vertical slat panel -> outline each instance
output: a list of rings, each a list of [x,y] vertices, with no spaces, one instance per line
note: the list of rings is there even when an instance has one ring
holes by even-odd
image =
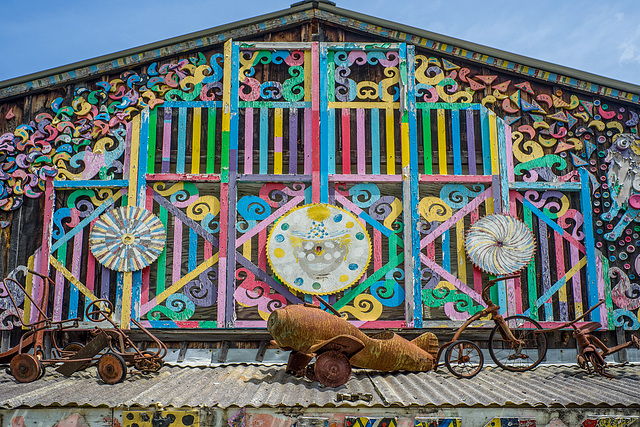
[[[219,300],[218,304],[225,305],[225,324],[232,327],[235,316],[235,306],[233,294],[235,283],[236,253],[236,226],[235,207],[237,203],[237,189],[236,185],[238,168],[238,96],[239,84],[238,79],[233,77],[238,75],[239,61],[239,44],[235,43],[231,45],[232,53],[231,69],[226,72],[225,82],[230,79],[230,88],[229,109],[230,113],[228,123],[229,139],[229,148],[228,146],[229,160],[228,193],[225,195],[228,197],[227,214],[228,219],[227,250],[227,259],[226,290],[225,300]]]
[[[451,127],[452,137],[453,161],[454,175],[461,175],[462,173],[461,143],[460,132],[460,123],[459,110],[455,109],[451,111],[452,119],[452,123]]]
[[[63,299],[64,295],[65,279],[61,271],[56,271],[54,301],[54,308],[53,317],[54,321],[59,321],[62,319]],[[59,247],[56,253],[56,258],[62,265],[66,265],[67,248],[68,242]],[[32,322],[37,320],[38,314],[37,310],[32,310]]]
[[[467,283],[466,261],[465,252],[464,240],[465,236],[464,221],[463,219],[456,223],[456,234],[457,254],[456,252],[457,262],[458,277],[462,283]]]
[[[366,174],[366,158],[365,135],[365,109],[356,109],[357,137],[357,173],[362,175]]]
[[[312,174],[312,155],[313,157],[312,148],[312,123],[313,119],[312,114],[312,108],[305,108],[304,111],[304,173],[309,175]]]
[[[166,288],[166,274],[167,252],[167,245],[165,245],[161,253],[156,262],[157,266],[156,285],[156,294],[162,293]],[[169,230],[168,227],[168,213],[166,209],[160,206],[158,213],[159,218],[163,225],[165,230]]]
[[[448,174],[447,154],[446,135],[446,129],[445,110],[441,109],[437,109],[437,128],[438,142],[439,164],[439,174],[444,175]]]
[[[199,107],[193,108],[192,145],[191,173],[195,174],[199,174],[200,172],[201,132],[201,121],[202,109]]]
[[[320,199],[322,203],[329,203],[329,167],[330,161],[329,138],[328,132],[331,126],[328,119],[328,105],[327,84],[328,86],[327,63],[328,49],[326,43],[319,44],[319,62],[318,66],[319,92],[320,112],[319,110],[320,130]]]
[[[289,174],[297,174],[298,150],[298,108],[290,108],[289,111]]]
[[[147,156],[147,173],[151,174],[155,173],[157,133],[157,108],[153,108],[155,109],[150,110],[149,125],[149,142]]]
[[[275,108],[274,111],[274,174],[283,174],[283,112],[282,108]]]
[[[566,272],[564,254],[563,237],[556,231],[554,231],[555,255],[556,269],[558,278],[563,278]],[[568,321],[568,311],[567,288],[566,283],[558,290],[559,304],[559,320],[564,322]]]
[[[84,233],[84,229],[82,229],[73,237],[73,246],[71,268],[71,272],[75,278],[80,278],[80,274],[82,257],[82,248]],[[67,318],[77,318],[78,316],[79,299],[80,295],[77,287],[70,283],[69,286],[69,299],[68,303],[69,307]]]
[[[321,157],[320,136],[320,73],[319,42],[314,42],[311,47],[312,59],[312,132],[312,199],[313,203],[319,203],[321,199],[321,184],[320,161]]]
[[[480,112],[481,124],[482,149],[483,169],[483,175],[492,175],[491,152],[490,132],[489,125],[489,121],[488,110],[485,108],[481,108]]]
[[[172,111],[171,107],[165,107],[164,110],[163,133],[162,160],[161,173],[170,173],[171,149],[171,137],[172,115]]]
[[[180,174],[181,173],[185,173],[186,169],[186,153],[187,149],[186,145],[187,121],[187,111],[186,107],[178,107],[178,140],[176,166],[176,172]]]
[[[424,167],[424,174],[433,174],[432,148],[431,127],[431,109],[422,109],[422,137],[423,145]]]
[[[380,145],[380,121],[379,114],[380,110],[376,108],[370,110],[371,114],[371,128],[372,162],[372,173],[377,175],[381,173]]]
[[[269,134],[269,108],[260,108],[260,123],[259,127],[260,131],[259,138],[259,173],[265,175],[268,173],[269,149],[269,142],[268,138]]]
[[[527,284],[529,304],[529,315],[532,319],[537,320],[539,319],[538,312],[538,307],[536,306],[537,296],[536,267],[534,258],[527,266]],[[529,208],[523,205],[523,220],[530,230],[534,230],[533,225],[532,214]]]
[[[600,292],[598,287],[595,250],[593,228],[593,222],[589,173],[586,168],[579,168],[581,185],[580,199],[584,222],[583,229],[585,235],[583,243],[585,247],[587,259],[587,279],[588,301],[590,307],[595,306],[598,302],[601,292],[604,296],[604,291]],[[602,311],[602,307],[598,307],[591,313],[591,320],[596,321],[607,322],[606,316]]]
[[[392,175],[396,173],[395,161],[395,139],[394,116],[394,112],[393,108],[387,108],[385,111],[385,116],[386,120],[385,124],[386,136],[386,149],[387,171],[387,175]]]
[[[547,224],[543,221],[538,221],[538,229],[539,237],[538,241],[540,246],[541,260],[543,293],[547,292],[551,286],[550,266],[549,247],[548,243],[549,243],[548,229]],[[551,301],[544,301],[545,319],[547,321],[553,321],[553,309]]]
[[[476,143],[474,117],[473,110],[469,109],[466,112],[467,141],[468,159],[468,166],[470,175],[477,175],[476,160]]]
[[[244,137],[244,174],[253,174],[253,153],[254,149],[253,145],[254,135],[254,127],[253,108],[245,108]]]
[[[215,145],[216,135],[216,108],[212,106],[213,107],[208,108],[207,131],[207,173],[211,174],[215,173],[215,151],[216,143]]]
[[[341,148],[342,156],[342,174],[351,174],[351,138],[350,115],[350,108],[342,108],[341,113],[341,128],[342,150]]]

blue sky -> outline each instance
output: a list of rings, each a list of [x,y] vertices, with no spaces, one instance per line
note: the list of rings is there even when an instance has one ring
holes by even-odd
[[[640,86],[640,8],[636,1],[550,0],[523,1],[441,0],[336,0],[336,6],[480,44],[608,77]],[[0,80],[5,80],[177,36],[288,8],[295,0],[258,1],[254,0],[191,0],[187,1],[151,0],[110,0],[106,2],[91,0],[52,1],[48,0],[0,0],[0,58]]]

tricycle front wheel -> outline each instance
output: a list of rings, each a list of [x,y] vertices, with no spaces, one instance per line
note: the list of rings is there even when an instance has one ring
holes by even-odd
[[[445,353],[445,364],[448,370],[454,375],[461,378],[472,378],[481,371],[484,361],[484,357],[479,347],[473,342],[466,340],[458,340],[449,345]]]
[[[496,325],[491,332],[489,338],[489,352],[491,357],[496,364],[506,370],[517,372],[521,372],[529,370],[537,366],[545,358],[547,347],[547,340],[539,323],[529,317],[521,315],[517,315],[504,318],[506,324],[513,335],[519,341],[513,342],[508,339],[501,325]]]

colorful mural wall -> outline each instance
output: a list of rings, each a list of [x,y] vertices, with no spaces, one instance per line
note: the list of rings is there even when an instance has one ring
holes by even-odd
[[[576,318],[603,298],[607,302],[591,315],[607,328],[638,329],[639,291],[640,197],[636,182],[636,161],[640,154],[637,108],[633,99],[592,85],[581,92],[556,85],[557,76],[548,73],[528,79],[404,43],[253,43],[228,41],[221,50],[204,50],[186,59],[152,64],[111,78],[79,85],[47,105],[31,120],[19,124],[13,107],[0,110],[11,130],[0,136],[0,222],[5,234],[18,229],[11,218],[28,199],[41,200],[43,236],[39,248],[25,260],[28,267],[55,279],[52,302],[54,320],[84,316],[83,308],[98,297],[113,300],[122,327],[129,327],[131,317],[154,328],[214,328],[265,327],[268,313],[287,304],[325,300],[357,325],[367,327],[424,327],[432,320],[462,320],[482,309],[481,288],[490,277],[473,266],[464,252],[464,232],[482,216],[495,212],[508,213],[525,221],[537,240],[536,256],[517,279],[505,280],[491,292],[505,314],[524,313],[546,326]],[[335,292],[325,292],[319,282],[307,293],[277,274],[267,255],[268,240],[280,217],[309,204],[334,205],[356,219],[370,243],[370,255],[360,275]],[[134,206],[149,212],[162,224],[164,244],[152,256],[127,249],[130,233],[117,220],[95,227],[117,208]],[[0,329],[19,327],[19,318],[36,320],[37,310],[21,296],[17,313],[3,293],[0,297]],[[42,280],[22,269],[12,272],[38,301],[42,291]],[[99,232],[120,242],[99,251],[92,242]]]

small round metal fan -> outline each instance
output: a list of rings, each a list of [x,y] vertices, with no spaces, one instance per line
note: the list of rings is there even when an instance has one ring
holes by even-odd
[[[132,206],[113,209],[101,215],[94,225],[89,238],[89,246],[96,259],[107,268],[124,272],[141,270],[156,260],[164,248],[166,237],[166,232],[164,226],[159,218],[146,209]]]

